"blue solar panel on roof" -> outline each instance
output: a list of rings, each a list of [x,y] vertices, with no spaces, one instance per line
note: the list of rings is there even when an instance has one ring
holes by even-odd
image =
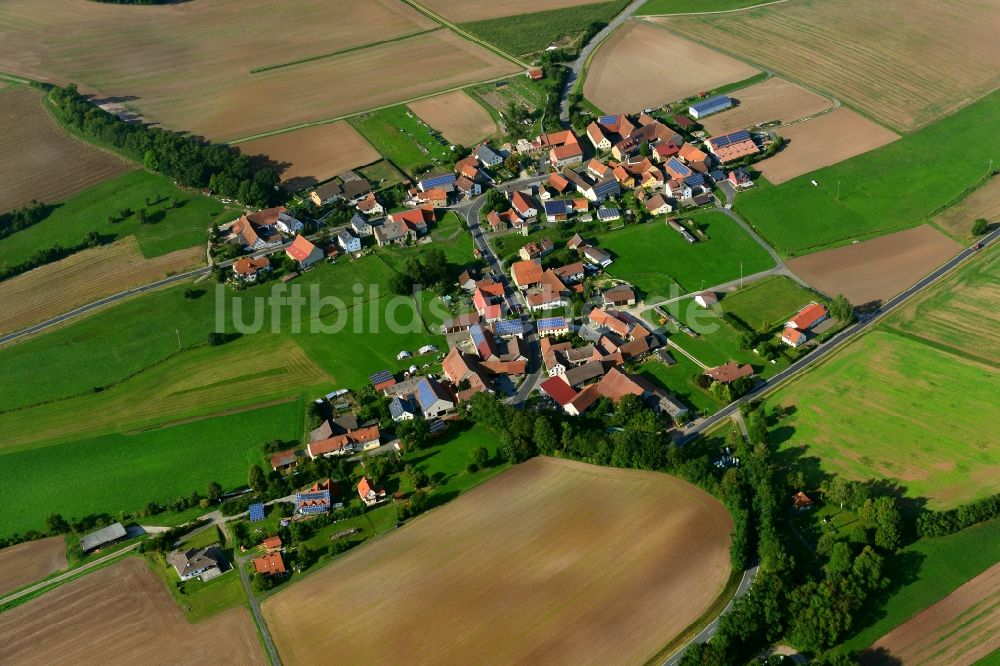
[[[697,173],[686,178],[684,182],[689,186],[693,187],[703,185],[705,182],[705,178],[703,174]]]
[[[751,136],[748,130],[742,129],[719,137],[715,137],[711,140],[716,147],[726,147],[739,142],[751,139]]]
[[[561,328],[566,326],[566,322],[564,318],[560,317],[555,317],[551,318],[545,318],[538,320],[538,328]]]
[[[249,506],[249,520],[252,522],[260,521],[265,519],[264,503],[256,503]]]
[[[454,183],[457,178],[454,174],[447,174],[433,177],[421,181],[422,188],[432,188],[447,184]]]
[[[719,107],[727,106],[731,104],[731,99],[727,96],[717,96],[697,103],[690,106],[700,113],[707,110]]]
[[[486,341],[482,329],[479,324],[473,324],[470,328],[470,333],[473,343],[477,346]]]
[[[370,375],[370,380],[372,384],[379,384],[393,379],[393,376],[391,372],[387,370],[384,370]]]
[[[523,324],[521,320],[506,320],[502,321],[499,321],[494,324],[494,329],[497,335],[502,335],[515,334],[523,332]]]
[[[599,118],[599,124],[611,124],[615,122],[617,117],[616,115],[607,115]]]
[[[423,379],[418,385],[418,400],[421,406],[425,409],[434,404],[437,398],[437,397],[428,379]]]

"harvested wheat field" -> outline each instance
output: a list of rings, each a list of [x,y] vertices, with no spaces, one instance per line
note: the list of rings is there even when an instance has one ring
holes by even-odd
[[[0,91],[0,189],[0,213],[31,203],[32,199],[48,203],[58,202],[102,181],[110,179],[134,168],[129,162],[73,137],[62,130],[43,107],[41,91],[24,86],[18,86]]]
[[[1000,222],[1000,178],[993,177],[982,187],[977,189],[955,205],[947,209],[933,218],[933,222],[951,236],[961,242],[971,239],[971,229],[975,219],[984,218],[991,223]]]
[[[267,664],[252,620],[246,608],[231,609],[198,624],[190,624],[163,584],[140,557],[131,557],[61,586],[37,599],[0,614],[0,642],[4,647],[3,660],[11,664],[96,663],[131,664],[155,663],[197,664]]]
[[[599,467],[543,457],[523,463],[387,537],[362,546],[303,581],[266,599],[262,609],[284,663],[350,662],[362,653],[370,663],[468,664],[473,663],[641,664],[701,615],[723,590],[730,572],[728,549],[732,521],[720,503],[699,489],[676,478],[656,473]],[[337,617],[337,631],[328,631],[330,617]]]
[[[707,43],[831,94],[896,128],[910,131],[954,112],[1000,86],[1000,49],[996,48],[996,37],[1000,32],[1000,14],[993,0],[896,0],[874,3],[863,0],[802,0],[737,13],[650,19],[679,33]]]
[[[94,93],[98,100],[119,104],[169,128],[188,130],[212,139],[231,140],[401,100],[516,71],[515,65],[445,30],[425,33],[439,26],[406,4],[389,0],[358,0],[348,12],[334,11],[325,0],[293,0],[276,5],[268,0],[221,0],[136,7],[79,0],[11,0],[0,4],[0,58],[6,70],[56,83],[77,82],[83,91]],[[414,37],[359,50],[355,47],[407,35]]]
[[[831,296],[842,293],[855,305],[887,300],[912,285],[959,252],[962,247],[929,225],[921,226],[846,246],[836,248],[789,260],[787,264],[794,273],[816,289]]]
[[[0,299],[5,305],[0,311],[0,333],[21,329],[99,299],[205,263],[205,249],[201,246],[180,250],[150,259],[144,257],[135,238],[130,236],[112,244],[81,251],[66,258],[0,282]]]
[[[611,35],[595,52],[587,73],[583,91],[586,98],[606,113],[635,112],[681,99],[730,83],[750,78],[759,71],[737,60],[643,22],[629,21]]]
[[[372,163],[380,159],[380,155],[348,122],[341,122],[317,125],[242,143],[237,146],[244,154],[254,156],[256,162],[269,164],[279,172],[285,189],[296,191],[330,179],[344,171]]]
[[[465,1],[459,0],[423,0],[420,4],[450,21],[461,23],[514,15],[539,12],[607,1],[608,0],[498,0],[494,1],[480,0]]]
[[[470,145],[490,136],[497,130],[496,125],[488,112],[478,103],[462,90],[417,101],[408,105],[411,111],[424,120],[427,124],[441,132],[446,139],[453,143],[465,145]]]
[[[839,162],[887,144],[899,138],[895,133],[849,109],[842,107],[832,112],[803,122],[779,128],[777,132],[789,142],[778,153],[756,164],[756,168],[772,183],[779,184],[801,175]]]
[[[768,80],[731,93],[731,97],[739,103],[736,107],[709,116],[700,122],[711,134],[721,134],[730,130],[746,128],[771,121],[789,122],[827,110],[833,105],[832,101],[820,95],[779,77],[774,77]]]
[[[65,539],[62,535],[14,545],[0,550],[0,569],[5,573],[0,579],[0,596],[29,584],[40,580],[57,571],[67,567]]]
[[[872,647],[873,653],[868,656],[862,655],[862,664],[882,664],[886,655],[907,666],[964,666],[973,664],[1000,648],[1000,563],[964,584],[945,598],[926,609],[878,640]],[[875,651],[880,651],[879,658],[873,659]]]

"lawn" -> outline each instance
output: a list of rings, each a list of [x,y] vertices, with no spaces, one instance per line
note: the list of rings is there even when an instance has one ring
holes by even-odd
[[[641,364],[638,368],[638,373],[664,387],[674,396],[686,404],[692,411],[702,414],[709,414],[719,409],[722,405],[714,396],[699,387],[696,382],[696,378],[702,370],[697,365],[682,354],[668,348],[676,362],[674,366],[668,366],[661,361],[655,358]]]
[[[609,275],[628,281],[644,293],[645,300],[649,301],[656,297],[676,295],[739,279],[740,275],[749,275],[772,268],[774,264],[767,252],[733,221],[722,213],[715,211],[697,212],[693,217],[707,233],[709,240],[690,244],[660,218],[646,224],[631,226],[599,236],[598,245],[612,253],[615,262],[605,270]],[[671,286],[678,284],[681,291],[671,295]]]
[[[995,519],[944,537],[922,539],[902,550],[893,560],[897,564],[887,573],[892,583],[890,590],[891,596],[872,610],[870,618],[860,618],[865,627],[842,643],[840,650],[853,651],[863,649],[917,613],[945,597],[962,584],[980,574],[1000,560],[1000,520]]]
[[[146,258],[160,256],[176,250],[204,244],[208,237],[208,229],[213,222],[224,223],[238,216],[237,211],[226,216],[224,206],[216,200],[197,193],[180,191],[167,177],[137,170],[90,188],[58,204],[45,220],[0,240],[0,254],[3,262],[12,265],[25,261],[35,252],[57,244],[68,247],[80,244],[89,232],[95,231],[107,242],[133,234],[138,239],[141,252]],[[149,223],[141,224],[134,213],[143,208],[147,209]],[[133,215],[119,221],[121,210],[131,208]]]
[[[965,192],[977,186],[986,176],[991,159],[996,159],[994,138],[1000,130],[1000,94],[998,90],[955,114],[885,146],[829,167],[823,168],[773,187],[761,187],[737,196],[735,209],[775,247],[788,256],[796,256],[869,238],[920,224],[945,207],[959,200]],[[961,146],[961,150],[941,150],[946,146]]]
[[[161,580],[177,603],[183,610],[188,621],[192,623],[200,622],[224,610],[245,604],[247,600],[238,572],[233,568],[225,572],[220,576],[206,582],[196,579],[181,582],[174,568],[158,553],[147,553],[145,557],[147,564]],[[233,560],[233,550],[227,548],[224,552],[231,564]],[[198,547],[185,542],[184,547]]]
[[[567,37],[570,46],[577,47],[576,39],[595,23],[606,24],[628,4],[628,0],[614,0],[597,4],[587,4],[539,12],[509,16],[459,24],[459,27],[511,54],[522,55],[542,51],[548,46]]]
[[[32,529],[43,529],[45,517],[56,512],[77,518],[96,513],[115,515],[122,510],[139,510],[151,502],[168,502],[197,490],[203,493],[210,482],[215,481],[228,488],[245,484],[248,465],[260,459],[260,444],[275,439],[299,441],[303,431],[304,402],[300,400],[280,405],[132,434],[111,434],[95,438],[0,455],[7,479],[0,489],[0,503],[9,510],[0,537]]]
[[[388,161],[411,176],[434,167],[450,167],[453,161],[450,145],[439,133],[424,122],[404,105],[399,105],[352,117],[349,121]]]
[[[774,276],[761,280],[732,293],[727,293],[720,302],[723,311],[736,317],[753,329],[760,331],[769,329],[787,320],[800,309],[818,297],[788,277],[782,276]]]
[[[401,183],[406,177],[388,161],[382,159],[370,165],[356,169],[354,170],[370,182],[375,189],[383,189]]]
[[[693,13],[723,11],[739,9],[760,4],[769,0],[647,0],[635,14],[640,15],[652,15],[682,13]]]

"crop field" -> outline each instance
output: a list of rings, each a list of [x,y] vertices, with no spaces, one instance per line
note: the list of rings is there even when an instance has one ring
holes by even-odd
[[[796,256],[918,225],[985,181],[991,158],[995,158],[994,138],[1000,131],[1000,94],[999,90],[948,118],[872,151],[793,179],[778,186],[760,186],[737,197],[735,209],[775,247],[787,255]],[[939,150],[944,145],[963,147],[961,151]]]
[[[831,113],[785,127],[778,128],[777,133],[788,142],[778,153],[756,164],[756,168],[773,184],[779,184],[826,166],[832,165],[890,143],[898,139],[898,135],[849,109],[842,107]]]
[[[308,584],[295,584],[264,601],[263,612],[284,662],[301,663],[320,658],[343,662],[362,652],[375,662],[464,663],[541,661],[636,663],[647,659],[698,617],[716,598],[729,578],[728,536],[733,524],[721,505],[702,491],[678,479],[654,473],[596,467],[564,460],[533,458],[384,538],[357,548],[309,578]],[[344,618],[338,632],[323,631],[330,615]],[[358,604],[357,599],[378,599],[380,604]],[[575,603],[586,589],[587,604]],[[441,642],[442,634],[459,638]]]
[[[550,46],[577,48],[581,46],[581,36],[595,23],[606,24],[627,6],[630,0],[613,0],[592,4],[580,4],[576,6],[482,20],[460,24],[462,29],[498,47],[508,53],[522,55],[538,53]]]
[[[986,184],[974,191],[958,203],[935,216],[932,222],[946,233],[960,242],[964,242],[971,238],[971,227],[976,219],[983,218],[994,224],[1000,220],[1000,178],[992,177]]]
[[[128,236],[112,244],[85,250],[54,263],[45,265],[0,283],[0,301],[6,305],[0,312],[0,333],[21,329],[105,296],[156,280],[204,262],[204,250],[200,246],[179,250],[150,259],[144,258],[134,237]]]
[[[470,146],[479,141],[492,135],[498,130],[489,112],[462,90],[450,93],[414,102],[408,105],[411,111],[421,118],[428,125],[438,130],[452,143]]]
[[[0,256],[4,262],[14,265],[26,260],[37,251],[57,244],[68,247],[82,243],[89,232],[97,232],[105,242],[134,235],[143,256],[149,259],[198,245],[203,249],[208,237],[208,230],[213,222],[228,222],[240,215],[233,210],[228,217],[222,204],[199,193],[181,191],[166,177],[143,171],[133,171],[85,190],[57,205],[41,222],[16,232],[0,240]],[[142,224],[136,219],[135,211],[146,208],[148,223]],[[130,209],[133,213],[123,219],[123,209]]]
[[[801,308],[817,298],[817,296],[786,276],[773,276],[754,283],[734,292],[725,294],[720,303],[722,309],[725,313],[733,315],[755,330],[765,330],[785,322]]]
[[[0,565],[5,573],[0,582],[0,596],[39,580],[67,567],[66,548],[66,540],[62,535],[14,545],[0,550]]]
[[[569,9],[584,4],[596,4],[599,0],[547,0],[498,0],[490,2],[479,0],[472,2],[463,2],[459,0],[423,0],[420,4],[448,20],[453,22],[460,23],[535,12],[546,10]]]
[[[433,127],[421,119],[404,105],[399,105],[352,117],[349,122],[357,130],[389,161],[412,176],[429,168],[450,166],[453,159],[448,141]]]
[[[1000,586],[1000,563],[963,585],[949,595],[912,618],[876,642],[872,647],[908,665],[968,666],[1000,649],[1000,597],[996,594]]]
[[[827,250],[790,260],[787,265],[795,274],[820,291],[832,296],[842,293],[855,305],[887,300],[910,286],[955,255],[962,247],[929,225],[921,226],[850,245]]]
[[[742,62],[643,22],[629,21],[613,33],[594,53],[583,87],[584,96],[599,108],[609,113],[635,112],[685,98],[722,85],[754,76],[759,71]]]
[[[280,174],[284,188],[293,192],[331,179],[344,171],[372,163],[380,159],[379,153],[355,130],[346,121],[308,127],[290,132],[270,136],[242,143],[237,146],[243,154],[256,156],[256,162],[274,167]]]
[[[720,134],[730,130],[750,127],[771,121],[789,122],[827,110],[832,106],[831,100],[805,88],[779,77],[773,77],[765,81],[734,92],[730,96],[739,102],[737,106],[723,112],[710,115],[700,122],[711,134]],[[784,129],[778,131],[784,136]]]
[[[0,180],[3,184],[0,194],[0,213],[29,204],[34,199],[48,204],[60,201],[95,184],[113,178],[135,167],[129,162],[75,138],[64,132],[45,110],[41,103],[42,92],[25,86],[17,86],[0,90],[0,124],[4,129],[0,139]]]
[[[707,233],[709,240],[690,244],[660,218],[643,225],[632,226],[600,236],[597,241],[600,247],[612,252],[614,262],[605,270],[609,275],[629,282],[648,295],[669,296],[672,283],[680,284],[681,293],[694,291],[739,278],[741,273],[748,275],[772,268],[773,262],[768,254],[733,221],[721,213],[711,211],[696,214],[694,217]]]
[[[112,566],[98,570],[0,615],[0,641],[5,647],[4,658],[18,664],[85,663],[108,661],[127,663],[189,663],[193,660],[209,663],[267,664],[268,660],[261,647],[252,618],[245,608],[232,609],[200,624],[190,624],[163,584],[140,557],[130,557]]]
[[[671,30],[752,61],[795,80],[830,93],[863,112],[900,130],[911,131],[948,115],[1000,87],[1000,52],[992,46],[1000,29],[1000,17],[992,0],[975,0],[960,3],[929,0],[872,4],[863,0],[807,0],[728,14],[653,19]],[[954,48],[956,39],[967,46],[959,51]]]
[[[245,484],[249,465],[260,460],[262,443],[276,439],[298,443],[303,433],[304,400],[292,401],[245,411],[234,410],[204,419],[142,431],[116,433],[16,452],[0,451],[0,463],[11,475],[0,491],[0,499],[12,512],[2,525],[2,536],[33,529],[43,529],[45,518],[54,511],[76,519],[94,513],[116,514],[122,510],[139,510],[152,501],[166,503],[197,490],[203,493],[210,482],[215,481],[230,489]]]

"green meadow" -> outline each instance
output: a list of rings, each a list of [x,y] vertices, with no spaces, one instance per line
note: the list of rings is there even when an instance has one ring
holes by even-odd
[[[760,4],[769,0],[647,0],[635,14],[640,15],[649,15],[708,12],[733,10]]]
[[[755,330],[766,330],[785,322],[800,309],[818,297],[788,277],[781,275],[766,278],[724,296],[720,303],[723,311],[736,317]]]
[[[391,163],[411,176],[423,171],[430,167],[453,164],[450,145],[437,134],[404,105],[398,105],[352,117],[347,121],[353,126]]]

